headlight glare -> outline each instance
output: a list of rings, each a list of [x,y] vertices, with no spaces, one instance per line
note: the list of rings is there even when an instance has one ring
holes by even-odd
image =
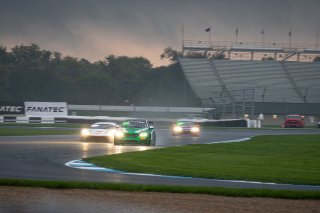
[[[182,132],[183,131],[182,127],[178,126],[175,126],[173,129],[174,132]]]
[[[89,130],[87,129],[82,129],[81,131],[81,135],[84,136],[88,136],[89,134]]]
[[[146,138],[148,135],[148,133],[146,132],[141,132],[139,135],[140,138]]]
[[[191,128],[191,132],[196,133],[200,131],[199,127],[195,126]]]
[[[124,137],[124,133],[121,131],[116,131],[115,136],[118,138],[123,138]]]
[[[116,131],[116,129],[112,129],[108,131],[107,132],[107,136],[109,137],[113,137],[115,135]]]

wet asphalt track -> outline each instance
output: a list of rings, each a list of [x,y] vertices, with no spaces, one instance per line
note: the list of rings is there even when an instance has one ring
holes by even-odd
[[[123,183],[146,184],[177,185],[200,186],[214,186],[229,187],[252,188],[290,189],[295,190],[320,190],[320,187],[314,186],[310,186],[278,184],[270,184],[245,182],[237,181],[227,181],[204,179],[192,179],[161,177],[154,177],[135,175],[112,173],[108,173],[76,169],[65,166],[66,162],[91,156],[111,154],[126,152],[131,151],[146,150],[155,147],[135,146],[114,146],[110,143],[96,142],[84,143],[79,141],[79,136],[13,136],[11,137],[0,137],[0,178],[18,178],[44,180],[92,181],[97,182],[110,182]],[[157,129],[157,147],[162,147],[189,144],[206,143],[238,139],[257,135],[284,134],[320,134],[319,129],[257,130],[242,129],[218,130],[203,130],[201,136],[197,138],[185,136],[177,137],[172,137],[168,129]]]

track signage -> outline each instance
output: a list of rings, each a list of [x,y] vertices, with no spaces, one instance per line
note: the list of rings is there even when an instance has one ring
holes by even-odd
[[[67,116],[68,113],[67,104],[66,102],[25,102],[25,112],[27,116]]]
[[[25,114],[24,105],[22,102],[0,102],[0,114],[4,115],[8,114],[12,114],[16,115]]]

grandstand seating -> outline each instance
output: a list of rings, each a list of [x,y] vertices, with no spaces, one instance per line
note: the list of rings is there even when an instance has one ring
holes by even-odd
[[[219,104],[223,101],[242,100],[234,94],[240,94],[239,91],[254,90],[254,96],[252,101],[257,102],[306,103],[320,103],[320,62],[300,62],[278,61],[260,61],[212,60],[203,58],[199,59],[182,57],[179,62],[188,81],[195,93],[203,102],[204,106]]]

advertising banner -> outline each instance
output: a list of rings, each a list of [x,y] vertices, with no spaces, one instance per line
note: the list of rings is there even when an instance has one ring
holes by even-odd
[[[3,115],[18,115],[25,114],[24,106],[23,102],[0,102],[0,114]]]
[[[58,116],[67,116],[68,113],[67,104],[66,102],[25,102],[25,112],[27,116],[53,116],[51,117]]]
[[[29,123],[41,123],[42,120],[41,117],[29,117]]]
[[[16,121],[16,117],[14,116],[4,116],[3,118],[3,122],[11,122],[15,123]]]
[[[17,117],[16,118],[16,123],[29,123],[29,118],[24,116],[20,116],[22,117],[19,116]]]
[[[53,124],[55,120],[54,117],[42,117],[41,119],[41,123],[49,124]]]

